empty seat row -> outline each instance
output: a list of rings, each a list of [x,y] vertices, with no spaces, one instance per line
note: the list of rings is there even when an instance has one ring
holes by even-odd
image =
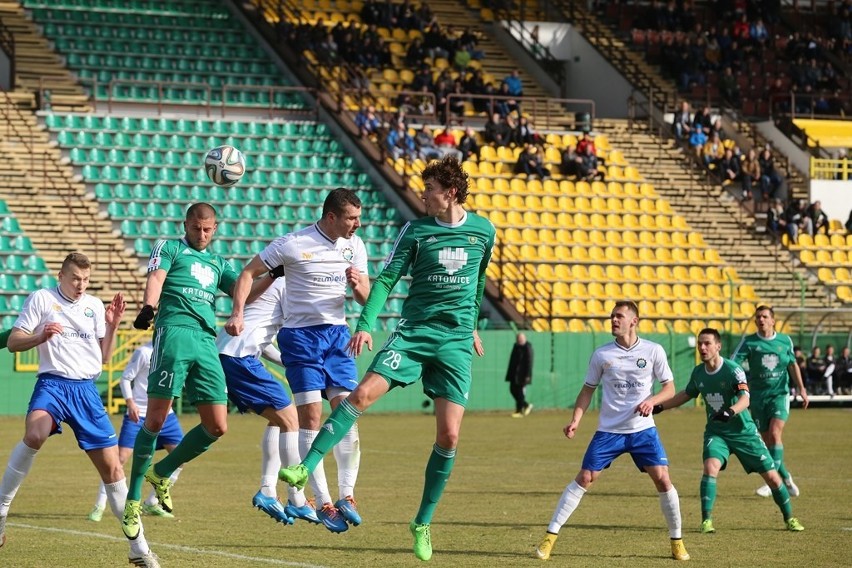
[[[692,265],[657,266],[632,264],[625,265],[605,264],[532,263],[526,262],[492,262],[488,268],[488,275],[496,279],[504,278],[521,282],[534,282],[545,287],[541,294],[545,294],[549,285],[556,281],[567,282],[625,282],[640,283],[649,282],[673,284],[720,284],[725,294],[730,292],[730,282],[733,282],[735,297],[741,297],[745,299],[755,299],[754,287],[742,283],[734,269],[729,267],[721,268],[717,265],[704,266]]]
[[[49,272],[45,262],[40,256],[33,254],[27,256],[16,254],[7,254],[5,255],[0,255],[0,262],[5,271],[16,273],[29,272],[41,274]]]
[[[118,133],[151,133],[211,135],[215,134],[232,135],[236,137],[253,137],[268,138],[289,137],[300,139],[329,136],[328,127],[323,123],[292,121],[283,122],[277,121],[256,121],[250,122],[235,120],[203,119],[177,119],[161,117],[124,117],[109,115],[62,113],[45,114],[45,123],[52,129],[107,131]]]
[[[342,150],[338,142],[325,137],[319,138],[289,137],[247,138],[231,135],[218,136],[214,135],[184,135],[160,133],[152,134],[102,131],[95,134],[89,130],[72,131],[64,130],[57,133],[57,141],[63,146],[81,149],[90,148],[100,148],[107,151],[111,149],[144,151],[153,150],[195,150],[202,152],[224,144],[235,146],[248,155],[267,153],[273,157],[281,153],[288,154],[290,159],[294,159],[297,155],[323,154],[332,155],[340,154]]]

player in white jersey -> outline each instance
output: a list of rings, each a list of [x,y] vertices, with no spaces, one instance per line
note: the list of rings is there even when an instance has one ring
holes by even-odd
[[[110,360],[113,351],[117,328],[127,306],[121,294],[116,294],[106,309],[100,300],[87,294],[91,269],[91,261],[82,253],[71,253],[64,260],[58,275],[58,285],[54,288],[35,291],[28,297],[8,339],[8,349],[12,352],[26,351],[35,347],[39,356],[38,378],[28,407],[24,439],[13,449],[0,485],[0,547],[6,542],[5,523],[12,500],[32,467],[36,455],[50,435],[61,433],[63,421],[73,430],[80,448],[86,452],[106,486],[107,500],[114,515],[121,521],[127,493],[124,471],[118,457],[116,434],[103,405],[95,382],[101,373],[103,364]],[[154,567],[159,566],[142,533],[130,545],[129,562],[138,566]]]
[[[312,226],[276,239],[248,264],[241,273],[234,290],[233,312],[225,327],[228,333],[239,336],[243,329],[243,307],[253,279],[268,271],[279,269],[286,276],[288,292],[284,301],[285,324],[278,334],[278,341],[298,414],[300,433],[299,441],[301,454],[306,454],[320,428],[323,396],[328,399],[333,410],[357,385],[357,371],[354,359],[346,351],[351,334],[346,323],[344,307],[348,288],[352,289],[355,300],[361,305],[365,304],[370,288],[365,245],[354,233],[360,225],[361,201],[353,191],[338,187],[325,198],[321,220]],[[338,470],[339,499],[333,503],[321,464],[313,473],[310,483],[319,504],[317,514],[329,530],[344,531],[347,521],[355,525],[361,522],[354,499],[354,487],[360,460],[358,432],[354,428],[334,449]]]
[[[119,385],[127,406],[120,431],[118,443],[120,464],[124,465],[132,454],[136,436],[142,427],[146,415],[148,399],[147,391],[150,363],[153,351],[152,343],[150,341],[139,346],[133,353],[122,374]],[[184,436],[176,414],[171,408],[157,441],[157,449],[165,449],[168,453],[173,450]],[[150,515],[173,518],[173,514],[164,510],[159,504],[155,491],[152,489],[148,497],[142,504],[142,511]],[[95,505],[87,518],[95,522],[100,522],[106,505],[106,486],[101,481]],[[170,483],[175,484],[182,468],[178,468],[170,475]]]
[[[610,318],[611,328],[615,341],[599,348],[593,353],[583,386],[576,400],[572,420],[563,430],[567,438],[573,438],[598,386],[602,385],[603,390],[598,428],[588,447],[579,473],[563,492],[543,539],[536,550],[536,556],[543,560],[549,559],[560,530],[577,507],[583,496],[604,469],[622,454],[628,453],[640,471],[647,473],[659,492],[660,504],[669,529],[672,557],[678,560],[688,560],[689,556],[682,541],[681,517],[678,494],[669,478],[667,458],[652,417],[655,404],[672,396],[675,392],[673,377],[662,346],[637,337],[639,314],[637,305],[631,301],[618,301],[612,311]],[[658,394],[653,394],[653,380],[660,382],[661,388]]]
[[[216,339],[228,389],[228,396],[240,412],[252,411],[269,420],[260,442],[262,451],[260,489],[253,497],[252,504],[278,522],[292,524],[297,517],[313,523],[319,523],[315,510],[307,503],[303,491],[290,488],[287,506],[283,506],[277,496],[278,471],[282,464],[294,464],[299,462],[298,419],[296,411],[282,383],[276,380],[260,361],[261,356],[281,366],[281,353],[274,347],[273,342],[284,320],[283,303],[285,288],[285,278],[269,279],[269,288],[245,307],[244,320],[245,329],[240,336],[232,336],[221,329]]]

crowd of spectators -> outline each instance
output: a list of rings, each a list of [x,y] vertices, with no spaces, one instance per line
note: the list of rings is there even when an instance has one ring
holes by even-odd
[[[797,243],[800,234],[807,234],[812,237],[818,233],[829,234],[830,221],[819,200],[809,204],[806,199],[792,199],[786,206],[781,199],[773,199],[767,211],[767,233],[779,238],[786,233],[791,243]]]
[[[826,27],[819,32],[786,32],[779,21],[780,5],[779,1],[727,0],[696,6],[691,0],[666,2],[654,0],[649,6],[633,14],[633,42],[645,48],[648,59],[659,64],[663,73],[674,80],[682,92],[689,92],[697,87],[714,97],[718,95],[731,106],[740,107],[746,98],[750,100],[750,110],[768,112],[771,104],[774,111],[839,115],[847,113],[847,83],[831,61],[832,57],[845,57],[852,52],[851,24],[852,0],[829,4],[833,17],[828,19]]]
[[[804,361],[799,360],[799,364],[803,371],[802,375],[806,383],[806,387],[809,392],[820,395],[827,395],[831,396],[852,394],[852,359],[849,347],[843,347],[838,356],[833,345],[829,344],[825,348],[825,352],[817,345],[813,346],[811,353]]]

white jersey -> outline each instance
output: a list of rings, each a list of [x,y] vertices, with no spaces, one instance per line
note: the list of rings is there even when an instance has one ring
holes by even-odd
[[[339,238],[334,242],[315,225],[276,239],[258,254],[260,258],[270,270],[283,265],[288,289],[284,302],[284,327],[295,328],[326,324],[345,325],[345,303],[347,288],[346,268],[353,265],[363,274],[368,274],[368,259],[363,241],[356,235],[349,239]]]
[[[636,412],[636,407],[643,401],[652,395],[654,378],[662,385],[673,380],[673,374],[668,364],[664,349],[659,344],[640,338],[631,348],[625,348],[614,341],[596,349],[591,358],[585,381],[586,386],[595,387],[603,383],[603,389],[598,431],[617,433],[629,433],[638,432],[655,426],[652,416],[643,417]]]
[[[136,403],[140,417],[145,417],[147,413],[148,396],[147,391],[151,359],[153,354],[152,342],[149,342],[140,346],[135,350],[123,372],[119,384],[122,394],[125,399],[131,398]],[[173,413],[174,409],[170,408],[169,413]]]
[[[100,376],[103,364],[100,339],[104,338],[106,332],[105,309],[102,301],[85,293],[78,301],[72,301],[64,296],[57,288],[37,290],[28,297],[16,321],[14,326],[30,334],[40,334],[47,323],[60,323],[63,328],[61,335],[54,336],[36,347],[39,357],[39,374],[49,373],[72,379],[94,379]]]
[[[285,278],[277,278],[264,293],[252,302],[246,305],[244,311],[244,331],[238,336],[231,336],[223,328],[219,333],[216,339],[216,345],[220,354],[240,358],[250,356],[259,357],[264,348],[271,343],[282,326],[284,320],[282,304],[285,293]]]

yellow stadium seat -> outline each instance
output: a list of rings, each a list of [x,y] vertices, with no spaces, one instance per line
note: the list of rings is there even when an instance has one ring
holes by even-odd
[[[553,244],[543,244],[538,246],[538,252],[539,256],[543,261],[547,261],[549,262],[558,260],[555,255],[555,250]]]
[[[672,289],[671,284],[658,282],[656,285],[656,296],[663,300],[670,301],[675,299]]]
[[[847,303],[852,302],[852,287],[844,285],[842,286],[838,286],[836,290],[837,297],[842,301]]]
[[[479,175],[478,167],[476,162],[469,160],[462,163],[462,168],[469,176],[474,177]]]
[[[537,247],[529,244],[525,244],[520,247],[520,253],[521,257],[525,260],[534,262],[539,260]]]
[[[522,230],[522,237],[525,243],[532,245],[536,245],[541,244],[539,239],[538,230],[531,228],[526,228]]]
[[[606,277],[604,268],[600,265],[590,265],[589,270],[589,278],[592,280],[601,281],[605,281]]]
[[[630,263],[635,263],[639,262],[639,258],[638,249],[630,247],[631,248],[627,248],[621,249],[622,257],[623,261]]]
[[[607,185],[607,192],[612,195],[620,198],[624,196],[625,194],[622,184],[616,181],[610,181]]]
[[[586,309],[588,314],[592,316],[599,317],[604,317],[609,312],[607,312],[603,302],[599,299],[591,299],[586,301]]]
[[[673,248],[671,252],[672,256],[672,260],[674,263],[683,264],[690,262],[688,255],[685,249],[679,248]]]
[[[824,250],[817,250],[815,254],[816,254],[816,264],[829,264],[833,262],[832,253],[828,251]]]
[[[589,276],[588,269],[585,265],[579,264],[575,264],[570,267],[570,274],[565,277],[581,281],[589,280]]]
[[[624,228],[631,229],[637,229],[641,226],[637,216],[633,214],[626,214],[622,216],[622,224]]]
[[[605,285],[605,293],[606,297],[611,298],[622,298],[622,290],[621,285],[616,282],[607,282]]]
[[[486,177],[478,177],[476,180],[476,184],[478,192],[487,193],[494,193],[494,188],[491,179]]]
[[[848,248],[847,246],[846,239],[844,235],[839,235],[835,234],[830,236],[830,246],[836,249]]]
[[[550,246],[557,244],[557,240],[556,235],[554,230],[546,228],[540,228],[538,231],[538,240],[543,244]],[[538,226],[542,227],[541,223],[540,222]]]
[[[682,248],[686,248],[692,246],[686,233],[680,231],[676,231],[671,233],[671,240],[673,245]]]
[[[600,282],[591,282],[587,287],[588,294],[593,298],[598,299],[606,299],[608,295],[606,293],[604,284]]]
[[[677,300],[672,303],[672,308],[675,313],[682,317],[688,315],[690,312],[690,308],[688,303],[682,300]]]
[[[655,256],[654,249],[647,247],[641,247],[638,251],[639,258],[641,262],[648,263],[653,263],[657,261]]]
[[[582,196],[590,198],[594,195],[594,193],[589,183],[585,181],[577,181],[574,185],[577,193]]]
[[[608,265],[605,270],[607,278],[611,281],[615,283],[621,282],[624,278],[622,270],[620,266],[616,265]]]
[[[556,332],[564,332],[569,331],[568,325],[565,319],[561,318],[553,318],[551,321],[551,331]]]
[[[588,233],[590,243],[599,246],[606,246],[607,243],[604,231],[600,230],[593,230]]]
[[[625,231],[621,233],[621,235],[623,244],[627,247],[637,247],[641,246],[640,234],[635,231]]]
[[[644,300],[656,300],[657,298],[656,286],[652,283],[644,282],[639,285],[639,296]]]
[[[849,269],[844,267],[836,268],[834,278],[837,282],[841,283],[850,282],[852,281],[852,275]]]
[[[612,230],[608,230],[605,232],[606,242],[614,246],[621,246],[623,243],[623,239],[621,231]]]
[[[813,265],[816,261],[816,257],[813,251],[809,250],[803,250],[799,253],[799,257],[801,262],[807,265]]]
[[[688,322],[684,320],[679,319],[674,321],[673,326],[674,332],[680,334],[686,334],[691,333]]]
[[[627,282],[622,284],[622,292],[624,297],[630,299],[637,299],[640,297],[638,285],[633,282]]]
[[[639,321],[639,332],[644,334],[653,333],[655,332],[655,326],[653,320],[646,320],[644,319]],[[644,317],[644,314],[641,315]],[[641,313],[641,307],[640,310]]]
[[[806,233],[800,233],[798,236],[798,240],[796,244],[792,247],[812,248],[814,247],[814,241],[812,237]]]
[[[710,283],[705,286],[706,296],[713,299],[726,299],[730,296],[723,293],[722,287],[718,284]]]
[[[514,227],[510,227],[505,230],[504,236],[504,242],[515,245],[519,245],[524,244],[524,240],[521,234],[520,230]]]
[[[496,177],[496,173],[494,163],[486,161],[480,161],[477,166],[481,176],[487,176],[490,178]]]
[[[591,331],[598,333],[606,331],[610,331],[601,319],[590,319],[586,321],[586,322]],[[603,317],[608,317],[611,310],[606,307],[606,304],[604,307],[604,313]]]
[[[670,324],[666,320],[660,319],[655,321],[655,329],[657,333],[669,333],[672,329]],[[662,316],[664,314],[658,314]]]
[[[568,327],[569,331],[578,333],[580,332],[584,332],[588,331],[587,326],[584,320],[579,319],[575,318],[571,318],[573,319],[568,320]]]
[[[846,252],[842,250],[836,250],[831,253],[832,257],[832,262],[835,264],[847,264],[848,260]]]
[[[575,261],[588,261],[589,258],[588,253],[588,249],[584,246],[576,245],[571,247],[571,259]]]
[[[576,316],[587,316],[588,314],[586,307],[586,302],[582,300],[577,299],[573,299],[568,302],[567,307],[567,312],[564,313],[564,315],[568,315],[568,314]],[[554,312],[554,315],[563,315],[559,313]],[[556,300],[554,300],[554,304],[556,304]]]

